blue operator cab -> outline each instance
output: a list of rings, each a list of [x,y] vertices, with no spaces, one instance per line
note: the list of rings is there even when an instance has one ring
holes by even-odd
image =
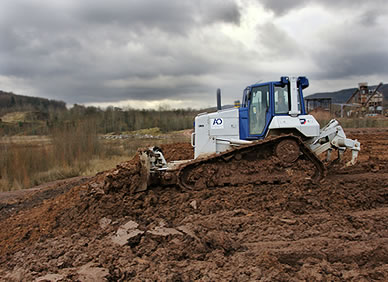
[[[296,92],[293,92],[290,83],[290,79],[284,76],[278,81],[255,84],[249,86],[244,89],[241,107],[239,110],[240,124],[240,139],[245,140],[263,139],[267,135],[271,122],[275,116],[290,116],[290,111],[294,108],[298,110],[293,114],[296,116],[305,115],[305,109],[302,89],[308,88],[309,82],[306,77],[298,77],[296,81]],[[296,102],[296,106],[292,104]]]

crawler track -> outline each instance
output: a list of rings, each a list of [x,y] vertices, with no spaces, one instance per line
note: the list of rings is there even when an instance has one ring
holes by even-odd
[[[301,139],[292,135],[286,135],[257,142],[251,145],[244,146],[205,158],[197,159],[184,165],[178,172],[178,183],[182,189],[197,190],[207,188],[225,186],[237,186],[246,184],[289,183],[306,179],[310,179],[314,181],[318,181],[325,175],[325,168],[323,164],[309,148],[303,143]]]

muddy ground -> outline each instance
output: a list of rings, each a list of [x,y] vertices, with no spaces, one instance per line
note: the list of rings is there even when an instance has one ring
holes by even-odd
[[[162,188],[158,187],[146,192],[133,194],[131,185],[138,177],[139,166],[137,159],[122,164],[113,170],[101,173],[90,179],[78,179],[19,194],[15,197],[0,193],[0,276],[3,281],[142,281],[146,280],[179,281],[199,280],[204,281],[300,280],[353,281],[388,280],[388,152],[388,129],[359,129],[348,131],[348,135],[359,140],[362,146],[358,164],[352,168],[331,167],[324,181],[318,184],[300,181],[293,184],[244,185],[236,187],[222,187],[197,191],[182,191],[177,187]],[[192,152],[189,144],[175,144],[162,147],[169,160],[191,158]]]

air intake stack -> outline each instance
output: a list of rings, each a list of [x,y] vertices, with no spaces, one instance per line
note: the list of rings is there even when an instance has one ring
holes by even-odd
[[[217,90],[217,110],[221,110],[222,109],[221,102],[221,90],[219,87]]]

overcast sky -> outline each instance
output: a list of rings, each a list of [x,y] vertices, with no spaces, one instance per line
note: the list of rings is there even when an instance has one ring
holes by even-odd
[[[211,0],[33,0],[0,0],[0,89],[20,94],[62,100],[70,104],[131,106],[139,108],[169,105],[173,108],[214,106],[216,89],[221,87],[224,105],[241,98],[244,87],[257,81],[277,80],[283,75],[306,75],[310,80],[310,86],[304,94],[356,87],[358,82],[365,81],[372,85],[388,81],[388,1],[384,0]]]

